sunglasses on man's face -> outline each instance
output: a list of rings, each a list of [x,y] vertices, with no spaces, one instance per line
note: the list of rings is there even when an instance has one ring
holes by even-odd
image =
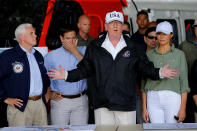
[[[151,36],[146,36],[150,39],[154,39],[157,40],[157,37]]]

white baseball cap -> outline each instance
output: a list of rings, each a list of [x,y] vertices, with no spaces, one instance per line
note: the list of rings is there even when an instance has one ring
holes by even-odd
[[[156,28],[156,33],[162,32],[163,33],[168,34],[173,33],[173,30],[172,26],[169,22],[165,21],[160,23],[159,23]]]
[[[114,12],[108,12],[106,15],[105,19],[105,23],[109,23],[116,20],[121,22],[122,24],[124,21],[123,14],[120,12],[112,11]]]

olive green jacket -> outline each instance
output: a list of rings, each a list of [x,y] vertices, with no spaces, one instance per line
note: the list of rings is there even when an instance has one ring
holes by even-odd
[[[142,82],[142,86],[141,90],[142,92],[146,92],[150,90],[156,90],[154,91],[165,90],[170,90],[176,92],[180,94],[184,92],[189,92],[190,90],[188,84],[187,65],[184,53],[180,50],[175,48],[174,45],[175,44],[172,44],[171,49],[167,52],[165,54],[161,54],[158,49],[158,47],[146,53],[149,59],[149,60],[153,62],[155,67],[158,68],[160,68],[164,66],[169,63],[170,65],[169,69],[176,69],[179,71],[179,75],[171,79],[166,78],[154,81],[155,80],[148,79],[144,82]]]
[[[89,35],[87,40],[85,40],[78,34],[77,33],[78,42],[78,46],[88,46],[89,43],[93,40],[94,40],[94,38],[90,36]]]
[[[197,45],[193,43],[195,42],[192,41],[184,41],[179,45],[179,49],[181,49],[185,54],[186,59],[188,67],[188,73],[190,74],[194,61],[197,59]]]

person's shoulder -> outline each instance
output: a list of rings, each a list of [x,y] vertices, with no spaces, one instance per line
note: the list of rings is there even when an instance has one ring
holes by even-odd
[[[123,37],[127,45],[127,47],[132,48],[138,49],[138,48],[134,43],[136,42],[132,39],[131,39],[129,35],[125,34],[123,34]]]
[[[103,33],[99,35],[98,38],[95,39],[91,41],[92,42],[88,45],[88,49],[89,48],[97,46],[101,46],[104,41],[106,37],[106,33]]]
[[[83,51],[84,49],[85,51],[87,47],[85,46],[79,46],[77,47],[78,49]]]
[[[76,36],[78,39],[81,39],[81,37],[78,32]]]
[[[134,32],[132,36],[138,35],[139,34],[137,30],[135,33]]]
[[[89,35],[89,40],[91,41],[95,39],[95,38]]]
[[[177,48],[174,49],[174,50],[176,54],[181,55],[181,56],[186,54],[181,50]]]
[[[61,51],[61,47],[58,48],[53,50],[52,50],[45,55],[45,58],[54,56],[61,52],[60,49]]]
[[[146,54],[154,54],[156,49],[152,49],[148,51],[147,50]]]
[[[91,48],[99,45],[100,41],[100,38],[95,38],[97,39],[92,40],[88,46],[87,47],[87,48]]]
[[[134,38],[139,34],[138,31],[134,33],[131,35],[131,38]]]
[[[124,39],[127,39],[132,40],[129,38],[131,38],[129,34],[125,32],[123,33],[122,34]]]
[[[187,42],[189,41],[185,40],[181,42],[180,45],[182,44],[189,43]]]
[[[34,49],[35,50],[35,54],[33,54],[39,57],[39,58],[43,58],[43,56],[38,50]]]
[[[62,52],[63,48],[62,46],[58,48],[50,51],[49,54],[53,55],[58,53]]]
[[[181,42],[179,46],[179,47],[183,46],[182,47],[186,46],[190,46],[192,43],[192,41],[184,40],[186,41]]]
[[[79,51],[83,54],[85,53],[87,47],[85,46],[79,46],[77,47]]]
[[[148,51],[147,50],[146,54],[149,58],[150,57],[157,55],[154,53],[156,52],[155,49],[153,49]]]

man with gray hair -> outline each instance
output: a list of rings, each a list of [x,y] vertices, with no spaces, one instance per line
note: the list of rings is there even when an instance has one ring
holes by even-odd
[[[2,81],[2,85],[0,89],[2,93],[0,98],[8,105],[7,110],[7,118],[9,126],[18,126],[47,125],[47,117],[46,108],[44,104],[45,100],[45,95],[49,86],[50,82],[48,77],[46,74],[46,70],[44,66],[44,61],[42,55],[32,47],[37,44],[35,30],[31,24],[22,24],[17,27],[15,31],[15,35],[16,39],[19,44],[15,47],[11,49],[4,51],[0,56],[0,80]]]
[[[178,75],[178,71],[174,69],[168,69],[169,64],[160,69],[154,67],[152,63],[148,61],[147,57],[143,51],[139,51],[135,45],[130,39],[127,35],[122,34],[123,24],[124,20],[123,17],[123,13],[114,11],[106,14],[105,21],[105,28],[107,33],[98,38],[88,45],[86,52],[82,61],[78,64],[77,68],[71,71],[65,71],[60,65],[60,70],[51,69],[48,74],[53,80],[58,79],[63,79],[70,82],[77,81],[81,79],[85,78],[89,76],[95,76],[96,79],[95,84],[92,88],[93,93],[93,103],[95,115],[95,121],[97,125],[113,125],[128,124],[132,124],[136,123],[136,71],[141,70],[143,75],[152,79],[157,80],[161,78],[159,77],[171,78]]]

